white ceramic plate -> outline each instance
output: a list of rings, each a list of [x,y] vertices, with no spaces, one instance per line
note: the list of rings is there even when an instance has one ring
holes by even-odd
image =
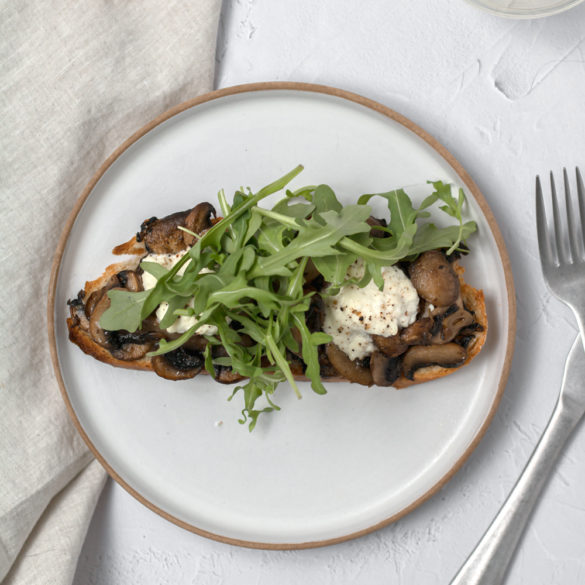
[[[369,532],[407,512],[443,485],[474,447],[492,417],[508,373],[514,329],[513,287],[504,247],[486,202],[464,171],[444,149],[412,123],[384,107],[354,95],[328,88],[295,84],[263,84],[218,91],[171,110],[127,141],[100,169],[73,211],[56,255],[49,313],[54,361],[64,398],[81,433],[113,477],[148,506],[180,525],[213,538],[244,545],[279,548],[323,545]],[[226,402],[231,390],[203,375],[187,382],[168,382],[153,374],[113,368],[88,357],[68,341],[65,320],[68,312],[66,301],[114,260],[109,250],[131,237],[145,218],[185,209],[205,199],[215,203],[219,187],[229,192],[242,185],[257,189],[299,164],[307,168],[292,185],[328,182],[346,203],[361,194],[438,179],[464,184],[469,200],[469,215],[479,223],[479,234],[472,239],[473,254],[465,262],[468,282],[485,290],[490,326],[486,347],[471,365],[443,379],[402,391],[329,383],[327,396],[316,396],[307,384],[302,384],[303,400],[297,400],[286,384],[278,389],[276,399],[282,411],[261,417],[254,433],[238,423],[241,401]]]

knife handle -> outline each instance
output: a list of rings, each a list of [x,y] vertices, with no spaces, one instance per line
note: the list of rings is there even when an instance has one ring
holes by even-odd
[[[568,406],[561,395],[550,420],[541,438],[523,472],[500,511],[474,550],[451,582],[451,585],[498,585],[503,582],[509,564],[539,496],[561,451],[582,415],[581,411]]]

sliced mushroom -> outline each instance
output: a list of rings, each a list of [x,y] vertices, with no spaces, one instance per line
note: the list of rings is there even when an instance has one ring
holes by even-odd
[[[152,313],[152,314],[142,321],[141,327],[141,331],[146,332],[154,333],[158,334],[158,337],[166,337],[170,339],[170,336],[164,332],[160,329],[159,322],[156,316],[156,313]]]
[[[120,285],[120,282],[116,274],[107,280],[103,287],[99,289],[92,292],[89,296],[85,302],[85,315],[89,318],[94,311],[97,304],[101,299],[104,294],[109,290]]]
[[[385,219],[381,219],[371,216],[366,219],[366,223],[372,227],[370,231],[370,236],[378,238],[384,238],[389,236],[388,232],[382,230],[374,229],[377,227],[387,227],[387,223]]]
[[[373,384],[372,374],[369,367],[365,367],[357,360],[352,360],[338,347],[332,343],[327,343],[326,348],[327,356],[331,364],[339,374],[351,382],[355,382],[363,385],[370,386]]]
[[[390,357],[380,351],[374,351],[371,356],[370,361],[370,367],[373,383],[379,386],[391,386],[401,374],[401,360],[395,357]]]
[[[117,277],[121,285],[128,290],[132,292],[139,292],[144,290],[142,280],[136,272],[132,270],[125,270],[118,273]]]
[[[186,248],[183,239],[183,232],[177,227],[185,224],[185,220],[189,212],[184,211],[171,214],[165,218],[150,220],[144,223],[140,236],[144,241],[147,251],[158,254],[170,254],[178,252]]]
[[[448,306],[452,304],[457,300],[460,290],[459,278],[448,261],[444,253],[438,250],[432,250],[424,253],[412,264],[409,271],[410,279],[420,297],[436,306]]]
[[[453,341],[466,349],[470,346],[476,337],[476,333],[483,332],[484,330],[483,326],[476,321],[471,324],[461,329]]]
[[[311,301],[310,305],[305,318],[307,326],[310,332],[321,331],[324,317],[324,304],[322,298],[319,296],[314,296]]]
[[[108,348],[113,357],[125,361],[134,361],[142,358],[150,351],[154,348],[156,337],[149,333],[137,332],[132,333],[121,331],[105,331],[106,338],[108,341]]]
[[[245,378],[238,373],[234,372],[230,366],[214,364],[214,370],[216,371],[210,373],[218,382],[226,384],[237,382]],[[227,351],[222,345],[217,345],[212,348],[212,357],[230,357]]]
[[[291,372],[295,377],[304,375],[306,370],[306,366],[304,362],[300,357],[289,350],[287,350],[286,355],[287,359]]]
[[[432,344],[441,344],[450,342],[457,336],[462,329],[471,326],[475,323],[475,318],[474,314],[465,308],[461,295],[459,295],[456,301],[451,305],[447,307],[432,307],[432,311],[426,307],[423,313],[433,319],[434,325],[431,331],[432,336],[429,343]]]
[[[83,300],[84,294],[84,290],[80,291],[75,299],[69,300],[67,301],[70,311],[70,315],[74,323],[84,330],[87,331],[89,327],[89,321],[87,316],[85,312],[85,306]]]
[[[94,341],[103,347],[108,348],[111,346],[105,330],[103,330],[99,323],[102,315],[110,307],[110,300],[105,290],[91,313],[89,320],[89,331],[90,335]],[[124,290],[116,287],[110,290]]]
[[[468,334],[460,334],[455,337],[454,342],[466,349],[468,349],[470,345],[475,338],[475,335],[472,333]]]
[[[474,323],[474,315],[471,313],[461,306],[462,307],[456,307],[456,310],[449,313],[443,318],[440,331],[433,337],[433,343],[446,343],[452,341],[459,333],[464,328]]]
[[[85,303],[85,314],[89,319],[94,311],[97,304],[100,300],[104,294],[107,289],[104,287],[92,292],[89,296]]]
[[[326,347],[323,345],[318,346],[318,355],[320,374],[320,378],[331,378],[335,377],[339,375],[337,371],[333,366],[330,361],[327,355]]]
[[[420,368],[429,366],[436,365],[446,368],[454,368],[459,366],[465,361],[466,355],[466,350],[462,346],[455,343],[448,343],[443,345],[413,346],[405,353],[403,360],[403,373],[406,378],[413,380],[415,371]]]
[[[173,380],[181,380],[193,378],[202,370],[204,362],[203,355],[199,352],[186,349],[184,347],[181,347],[171,352],[153,357],[151,362],[154,370],[158,375],[166,379]]]
[[[194,237],[178,228],[182,226],[198,234],[212,226],[211,216],[215,214],[215,208],[209,203],[205,202],[197,205],[193,209],[174,213],[161,219],[151,218],[143,223],[137,237],[137,241],[144,241],[147,251],[159,254],[177,253],[194,243]]]
[[[221,383],[225,384],[229,384],[241,381],[245,378],[237,373],[233,371],[231,367],[225,366],[215,366],[215,380]]]
[[[379,350],[389,357],[397,357],[406,351],[409,345],[402,339],[400,333],[389,337],[385,337],[378,335],[372,335],[372,340]]]
[[[419,319],[404,329],[400,332],[400,337],[403,342],[408,345],[427,345],[431,343],[431,339],[433,335],[435,324],[434,318],[424,317]]]
[[[150,351],[154,348],[152,343],[129,343],[116,350],[112,350],[111,353],[113,357],[125,361],[133,361],[141,359]]]
[[[184,227],[197,234],[199,234],[212,226],[212,216],[216,216],[216,210],[209,202],[204,202],[195,206],[187,215],[184,222]],[[192,235],[182,231],[183,242],[188,246],[192,246],[195,242],[195,238]]]

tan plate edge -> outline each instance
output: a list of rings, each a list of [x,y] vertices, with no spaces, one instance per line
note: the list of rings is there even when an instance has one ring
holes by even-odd
[[[166,111],[140,129],[119,146],[103,163],[81,193],[67,219],[53,259],[49,286],[47,311],[50,352],[54,370],[65,405],[78,431],[92,452],[113,479],[144,505],[164,518],[185,529],[211,539],[229,544],[259,549],[285,550],[313,548],[330,545],[356,538],[377,530],[401,518],[423,503],[443,487],[460,468],[473,451],[485,433],[494,416],[502,396],[511,367],[516,329],[516,299],[511,266],[504,240],[492,212],[478,187],[455,157],[441,144],[412,121],[382,104],[348,91],[321,85],[296,82],[262,82],[234,86],[210,92],[182,103]],[[235,539],[208,532],[172,516],[149,501],[128,484],[115,472],[90,440],[80,423],[69,399],[59,365],[55,329],[55,304],[56,286],[64,250],[73,225],[84,203],[97,183],[109,168],[128,148],[151,130],[170,118],[195,106],[226,96],[267,90],[291,90],[332,95],[361,105],[383,114],[404,126],[425,141],[448,162],[461,178],[484,213],[496,242],[505,275],[508,304],[508,332],[506,342],[506,356],[494,401],[486,419],[467,449],[454,465],[437,484],[402,511],[368,528],[332,539],[299,543],[282,544],[264,543]]]

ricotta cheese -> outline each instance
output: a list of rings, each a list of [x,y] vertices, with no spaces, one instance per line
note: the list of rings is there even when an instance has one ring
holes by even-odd
[[[187,251],[185,250],[174,254],[156,254],[152,253],[146,256],[142,261],[156,263],[169,270],[178,263]],[[165,330],[171,333],[183,333],[197,323],[198,316],[179,316],[172,325]],[[149,273],[143,271],[142,278],[142,283],[145,290],[151,289],[156,285],[157,279]],[[204,324],[195,331],[200,335],[215,335],[218,331],[215,325]],[[168,309],[168,303],[163,300],[156,310],[156,315],[159,322],[162,320]],[[181,275],[185,272],[190,260],[179,269],[178,274]],[[194,298],[184,308],[193,308],[194,304]],[[212,272],[207,269],[203,269],[201,273]]]
[[[412,324],[416,319],[419,302],[419,297],[412,283],[400,268],[394,266],[382,267],[384,287],[381,292],[372,279],[363,289],[354,284],[343,287],[337,295],[324,298],[325,310],[324,314],[323,331],[333,337],[332,341],[351,359],[362,359],[371,354],[375,348],[371,335],[378,335],[388,337],[396,334],[398,330]],[[362,261],[357,261],[348,269],[348,277],[361,278],[364,274],[364,266]]]

